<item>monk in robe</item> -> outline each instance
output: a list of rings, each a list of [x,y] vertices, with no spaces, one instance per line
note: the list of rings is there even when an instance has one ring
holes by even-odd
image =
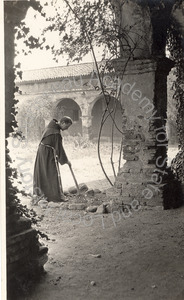
[[[52,120],[45,129],[42,136],[38,149],[34,167],[33,190],[33,195],[38,196],[38,200],[43,197],[48,201],[58,202],[65,201],[65,198],[63,192],[60,173],[59,166],[59,162],[61,165],[65,164],[72,165],[68,159],[62,144],[62,137],[60,132],[68,129],[72,124],[72,119],[68,117],[62,117],[59,122],[55,119]]]

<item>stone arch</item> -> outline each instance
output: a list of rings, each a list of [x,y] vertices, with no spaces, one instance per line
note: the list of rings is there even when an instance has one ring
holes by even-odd
[[[113,97],[109,97],[108,106],[108,110],[107,108],[107,104],[105,99],[104,96],[98,96],[93,103],[93,107],[91,108],[92,124],[92,129],[93,137],[95,140],[98,136],[103,114],[105,111],[105,121],[102,129],[102,133],[101,135],[103,140],[110,140],[112,133],[112,129],[113,127],[113,132],[114,140],[119,140],[121,137],[121,132],[118,130],[122,130],[122,114],[121,105],[119,101],[115,98]],[[113,126],[113,121],[111,117],[112,115],[115,121],[116,125],[116,126]],[[109,111],[111,111],[112,112],[110,117]],[[117,125],[118,129],[116,128]]]
[[[69,134],[74,136],[79,134],[82,135],[82,124],[81,115],[82,115],[80,107],[72,98],[62,98],[58,100],[57,99],[53,112],[53,118],[55,118],[59,120],[62,116],[67,116],[71,117],[74,123],[73,124],[68,130],[68,132]]]

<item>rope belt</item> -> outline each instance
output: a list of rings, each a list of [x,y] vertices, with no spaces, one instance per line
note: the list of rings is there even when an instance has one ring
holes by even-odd
[[[45,144],[41,142],[40,145],[41,145],[45,146],[54,150],[55,153],[55,150],[52,146]]]
[[[61,179],[59,167],[58,160],[57,161],[58,155],[57,157],[55,148],[49,145],[45,144],[41,142],[40,145],[50,148],[53,150],[55,163],[58,177],[59,186],[60,190],[60,193],[62,196],[63,192],[63,191]]]

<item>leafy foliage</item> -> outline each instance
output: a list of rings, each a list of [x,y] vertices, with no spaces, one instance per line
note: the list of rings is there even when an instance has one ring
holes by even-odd
[[[18,194],[22,192],[15,186],[14,185],[14,179],[18,178],[17,170],[16,169],[11,167],[11,163],[12,163],[11,159],[9,155],[9,151],[10,150],[6,149],[6,191],[7,195],[6,199],[7,201],[7,205],[10,211],[12,211],[13,210],[16,215],[28,218],[31,222],[32,224],[36,226],[41,220],[41,218],[37,216],[37,213],[32,209],[28,209],[27,206],[22,204],[18,196]],[[48,238],[48,236],[44,233],[37,230],[37,233],[43,238],[49,239]]]
[[[172,169],[168,167],[167,172],[168,174],[162,178],[167,180],[165,181],[169,184],[164,185],[163,190],[163,203],[164,209],[167,209],[178,208],[183,205],[183,193],[182,188],[180,182],[176,176],[176,174],[172,172]],[[165,177],[167,178],[164,178]]]
[[[40,11],[42,15],[46,17],[47,24],[44,29],[40,37],[34,37],[29,31],[24,22],[17,32],[17,38],[21,38],[25,39],[24,43],[30,49],[39,47],[42,49],[51,50],[57,62],[59,57],[65,53],[68,55],[68,62],[73,61],[80,61],[84,55],[91,50],[96,64],[96,58],[94,54],[94,47],[104,46],[103,58],[106,59],[107,55],[110,61],[114,58],[119,57],[122,52],[122,37],[126,38],[127,32],[122,30],[117,22],[115,15],[114,5],[116,1],[110,0],[93,0],[89,1],[83,0],[64,0],[61,7],[61,1],[53,0],[48,4],[47,1]],[[176,64],[176,75],[177,79],[175,85],[176,92],[174,96],[177,102],[177,106],[178,112],[177,121],[179,140],[180,144],[179,147],[183,150],[183,117],[184,111],[182,99],[184,95],[182,87],[184,77],[183,73],[184,67],[184,59],[182,53],[182,38],[177,29],[177,25],[170,21],[170,13],[174,3],[178,2],[177,0],[169,1],[163,0],[153,1],[149,0],[147,3],[150,8],[153,28],[153,35],[154,43],[157,39],[161,42],[160,49],[155,49],[154,55],[159,55],[157,50],[165,50],[165,41],[167,28],[170,26],[168,36],[168,46],[172,56]],[[103,94],[107,105],[106,112],[113,121],[113,127],[116,127],[116,123],[114,117],[116,111],[116,107],[110,112],[108,105],[108,97],[111,95],[104,85],[99,76],[101,93]],[[52,42],[48,42],[47,38],[50,33],[57,37],[57,44]],[[105,63],[105,67],[98,75],[103,76],[105,69],[112,72],[112,65]],[[105,113],[102,117],[100,132],[106,119]],[[113,96],[118,99],[117,89],[114,89]],[[161,21],[163,28],[157,25],[157,20]],[[146,3],[143,1],[137,1],[142,5]],[[123,5],[123,1],[118,1],[119,5]],[[49,13],[49,7],[55,10]],[[113,128],[112,129],[112,143],[113,141]],[[161,51],[161,55],[165,54]],[[122,114],[124,113],[122,108]],[[100,133],[99,134],[100,141]]]
[[[176,122],[177,124],[177,131],[179,143],[179,147],[180,151],[172,162],[172,168],[178,179],[184,182],[184,171],[183,164],[184,142],[184,56],[183,37],[180,31],[176,22],[174,22],[173,20],[168,32],[168,48],[171,54],[171,58],[175,61],[175,73],[176,79],[173,85],[174,93],[174,99],[176,100],[177,116]]]
[[[177,178],[183,183],[184,183],[184,162],[183,164],[184,160],[184,151],[180,150],[182,151],[179,151],[174,159],[173,158],[172,165],[172,169]]]
[[[110,0],[93,0],[89,1],[81,0],[66,0],[62,1],[54,0],[44,4],[41,11],[45,17],[44,22],[44,27],[42,32],[39,36],[35,37],[35,33],[31,32],[24,21],[21,24],[16,30],[16,39],[23,39],[24,43],[27,47],[27,51],[23,49],[24,54],[27,55],[34,48],[49,50],[53,53],[54,60],[58,62],[58,57],[66,53],[68,57],[68,62],[73,61],[81,61],[84,56],[92,50],[91,46],[98,47],[104,46],[104,56],[108,53],[112,56],[117,57],[119,52],[118,47],[118,43],[119,39],[118,34],[118,26],[116,25],[114,13]],[[51,34],[56,38],[52,39],[49,38]]]
[[[171,54],[171,58],[174,60],[175,64],[175,73],[176,79],[173,85],[173,89],[175,90],[174,97],[176,101],[177,111],[177,126],[179,141],[179,149],[184,149],[184,138],[183,140],[184,132],[184,126],[183,122],[184,112],[184,100],[183,102],[184,96],[184,55],[183,42],[183,38],[179,30],[178,29],[178,25],[173,21],[169,29],[168,34],[168,48]]]
[[[47,95],[43,95],[35,99],[31,99],[25,103],[22,109],[22,113],[28,118],[32,119],[34,124],[34,119],[39,118],[50,119],[52,115],[52,109],[53,105],[51,100],[49,96]]]

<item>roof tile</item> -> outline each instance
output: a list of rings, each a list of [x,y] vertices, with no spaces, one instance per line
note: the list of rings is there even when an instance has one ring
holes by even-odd
[[[17,82],[22,82],[37,81],[41,81],[49,79],[63,78],[77,76],[83,76],[91,74],[94,70],[96,70],[95,64],[91,62],[92,63],[85,63],[72,65],[55,67],[46,68],[31,70],[27,70],[23,71],[22,78],[22,80],[17,80]]]

